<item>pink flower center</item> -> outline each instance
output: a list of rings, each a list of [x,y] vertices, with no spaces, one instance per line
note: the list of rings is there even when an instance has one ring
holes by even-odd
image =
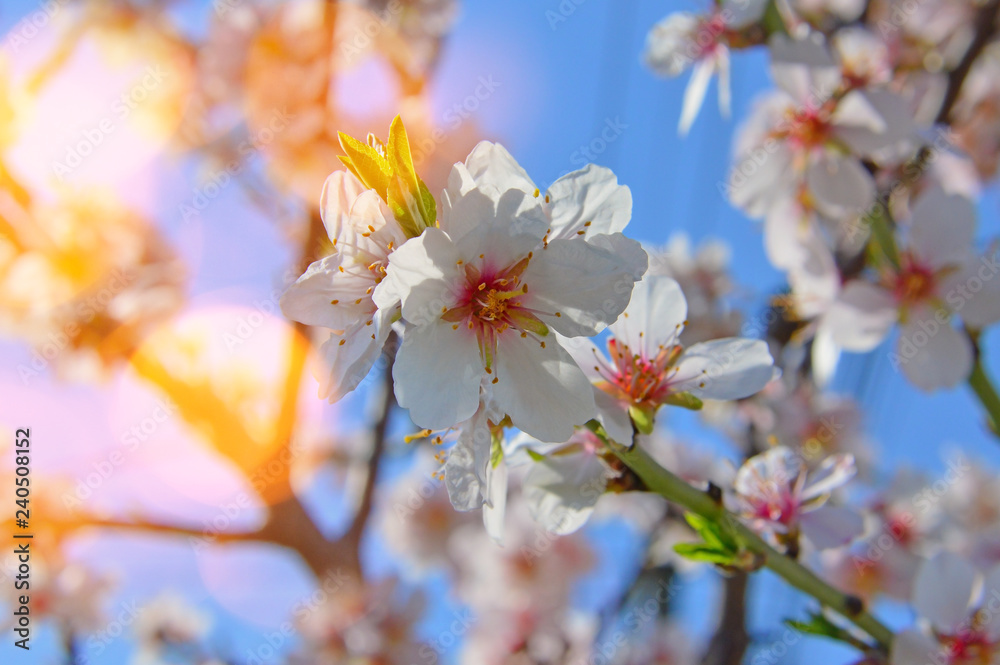
[[[891,285],[894,296],[901,305],[914,305],[927,301],[935,295],[936,289],[936,277],[934,271],[920,264],[910,255],[903,255],[901,262],[901,269],[895,276]]]
[[[944,649],[947,661],[951,665],[988,665],[993,662],[993,657],[1000,644],[993,642],[980,630],[970,630],[954,635],[943,635],[938,638]]]
[[[693,36],[694,41],[697,47],[696,57],[700,59],[708,57],[716,53],[720,45],[720,39],[726,31],[725,21],[720,13],[716,13],[701,22],[698,27]]]
[[[684,349],[679,345],[671,345],[661,346],[656,356],[649,358],[640,353],[633,354],[627,345],[613,338],[606,343],[612,367],[598,368],[606,380],[599,386],[610,394],[636,404],[653,407],[657,407],[670,392],[670,380],[676,372],[674,365]]]
[[[789,527],[796,522],[799,514],[798,503],[788,490],[774,490],[765,492],[751,500],[753,507],[753,517]]]
[[[787,140],[793,147],[805,151],[823,147],[831,137],[831,124],[829,112],[823,107],[814,107],[807,104],[804,108],[789,110],[786,115],[785,128],[776,132],[776,137]]]
[[[442,319],[452,322],[454,330],[463,324],[470,330],[475,332],[487,370],[490,370],[500,336],[509,330],[520,331],[522,337],[526,337],[529,332],[544,335],[549,331],[534,311],[525,306],[524,299],[529,287],[520,280],[532,256],[530,252],[526,257],[512,265],[500,270],[492,270],[483,266],[479,268],[464,263],[465,278],[458,304],[442,311]],[[543,349],[546,343],[541,342]]]

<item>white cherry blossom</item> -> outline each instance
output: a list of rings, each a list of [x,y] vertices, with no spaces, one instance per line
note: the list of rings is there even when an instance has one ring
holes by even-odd
[[[778,446],[751,458],[739,469],[734,483],[735,495],[735,510],[758,531],[774,534],[779,541],[795,542],[801,534],[818,550],[846,545],[862,534],[864,527],[862,517],[850,508],[828,505],[827,500],[832,491],[849,481],[855,474],[854,458],[849,454],[832,455],[814,472],[809,472],[803,459],[789,448]]]
[[[890,657],[890,665],[923,665],[930,662],[948,665],[973,665],[981,663],[995,663],[1000,657],[1000,612],[996,611],[998,594],[1000,594],[1000,567],[995,568],[985,577],[965,560],[951,552],[943,551],[924,563],[918,572],[914,584],[912,603],[921,621],[919,627],[900,632],[894,640]]]
[[[384,278],[389,255],[408,239],[386,204],[374,190],[367,190],[355,176],[345,171],[336,171],[327,179],[321,199],[323,222],[334,249],[332,254],[310,265],[306,271],[282,296],[280,306],[285,316],[298,322],[330,329],[332,333],[322,347],[328,372],[320,378],[320,395],[334,402],[355,388],[367,375],[389,334],[397,303],[388,302],[380,309],[373,301],[373,290]]]
[[[549,330],[571,337],[596,334],[625,309],[634,282],[646,270],[646,257],[640,246],[618,234],[548,239],[549,221],[535,199],[516,189],[509,189],[495,200],[478,188],[465,188],[464,167],[455,167],[438,228],[431,228],[391,254],[386,279],[374,290],[375,303],[386,308],[401,300],[406,333],[393,370],[397,398],[418,425],[433,429],[448,428],[471,418],[482,404],[481,385],[499,414],[508,416],[514,426],[544,441],[564,441],[595,413],[587,379]]]
[[[719,74],[718,91],[720,111],[724,116],[729,117],[731,105],[729,35],[760,19],[768,3],[758,0],[722,0],[707,17],[684,12],[671,14],[655,25],[647,36],[644,60],[658,74],[675,78],[691,67],[693,72],[685,93],[678,130],[681,135],[687,134],[699,112],[713,74]]]
[[[972,370],[973,348],[967,337],[952,325],[956,314],[969,326],[978,328],[1000,320],[1000,284],[992,280],[998,269],[994,259],[977,257],[971,250],[977,217],[971,202],[961,196],[945,194],[939,187],[927,192],[913,205],[908,244],[901,253],[899,268],[884,268],[875,283],[861,279],[848,282],[819,324],[824,329],[839,346],[852,351],[870,351],[883,341],[897,322],[902,326],[898,352],[890,357],[892,364],[903,371],[911,382],[925,390],[951,387],[965,379]]]
[[[774,377],[773,361],[764,342],[745,338],[727,338],[698,343],[685,349],[678,341],[687,318],[687,305],[677,281],[665,276],[647,276],[635,287],[628,308],[610,328],[612,335],[607,342],[607,356],[589,340],[567,341],[568,348],[595,385],[600,420],[609,436],[620,443],[631,443],[633,431],[629,416],[639,410],[650,418],[661,405],[686,392],[700,399],[734,400],[750,396],[762,388]]]

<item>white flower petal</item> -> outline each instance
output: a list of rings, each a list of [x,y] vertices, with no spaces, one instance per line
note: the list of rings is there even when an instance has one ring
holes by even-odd
[[[864,520],[861,514],[849,508],[840,506],[824,506],[816,510],[806,513],[801,517],[800,522],[803,534],[816,549],[821,550],[845,546],[851,543],[864,533]]]
[[[364,186],[357,177],[347,171],[338,170],[333,172],[324,183],[320,199],[320,206],[321,216],[328,235],[331,239],[341,237],[348,225],[347,221],[355,200],[366,190]]]
[[[481,480],[486,472],[481,463],[482,456],[477,454],[477,448],[484,446],[489,450],[490,442],[489,430],[484,427],[474,427],[474,418],[468,427],[463,428],[457,442],[448,452],[448,457],[443,467],[445,483],[452,504],[458,511],[469,511],[481,507],[483,499],[483,484]],[[483,433],[486,441],[482,441]]]
[[[550,457],[534,463],[524,479],[523,494],[533,518],[549,531],[561,535],[572,533],[582,527],[590,517],[598,499],[604,492],[611,472],[599,457],[591,453],[581,452]]]
[[[930,620],[936,629],[948,634],[954,634],[957,630],[970,616],[970,609],[976,589],[978,573],[969,563],[959,556],[947,551],[942,551],[930,560],[924,562],[918,572],[914,581],[912,602],[914,607],[920,616]]]
[[[939,268],[964,261],[968,256],[972,247],[976,225],[976,213],[972,202],[963,196],[946,194],[942,189],[935,187],[922,195],[912,207],[911,238],[913,246],[918,256],[928,263],[930,268]]]
[[[687,303],[679,284],[673,278],[661,275],[647,275],[633,288],[630,302],[624,312],[609,328],[615,338],[627,344],[633,352],[645,351],[652,352],[662,345],[675,344],[687,317]]]
[[[382,349],[391,328],[388,320],[390,315],[383,311],[374,313],[370,326],[365,319],[358,320],[341,335],[332,335],[321,347],[326,372],[317,377],[320,382],[319,394],[333,403],[355,389],[366,377]]]
[[[854,457],[851,453],[837,453],[826,458],[817,470],[809,476],[807,485],[802,494],[804,501],[829,493],[850,481],[858,473]]]
[[[853,213],[866,211],[875,202],[876,190],[874,181],[871,175],[855,157],[848,155],[844,156],[831,153],[824,153],[806,171],[806,183],[816,202],[818,208],[830,217],[841,218]]]
[[[889,661],[890,665],[927,665],[943,661],[941,645],[926,635],[916,630],[911,629],[900,632],[893,641]]]
[[[421,324],[439,318],[443,308],[450,308],[457,302],[457,296],[451,291],[451,285],[457,282],[464,273],[458,263],[460,256],[450,238],[440,229],[428,228],[420,236],[409,241],[390,255],[386,276],[373,292],[374,301],[381,309],[402,301],[403,318],[412,323]]]
[[[465,160],[465,166],[477,185],[484,188],[493,188],[499,195],[510,189],[517,189],[531,194],[536,190],[536,186],[527,173],[518,163],[514,157],[500,144],[487,141],[480,141],[473,149]]]
[[[724,400],[742,399],[758,392],[776,375],[772,359],[765,341],[742,338],[726,338],[696,344],[686,349],[678,365],[676,390],[691,393],[701,398]]]
[[[582,169],[570,173],[560,178],[550,186],[546,194],[549,200],[548,209],[551,232],[548,238],[573,237],[581,234],[588,239],[596,235],[622,232],[630,220],[632,208],[631,192],[627,186],[620,185],[614,173],[605,167],[590,164]]]
[[[342,331],[357,323],[359,319],[370,316],[375,307],[370,297],[365,292],[375,281],[352,274],[340,273],[338,269],[343,263],[345,256],[336,254],[312,263],[303,274],[281,296],[279,304],[283,314],[286,318],[308,325],[325,327],[337,331]],[[355,303],[360,298],[363,302]]]
[[[464,326],[454,330],[450,322],[438,321],[421,325],[407,327],[393,369],[396,397],[401,407],[409,409],[412,420],[420,427],[438,429],[451,427],[472,417],[479,405],[479,390],[483,371],[479,348],[475,335]]]
[[[895,300],[888,291],[867,282],[855,280],[848,283],[820,321],[820,327],[829,334],[835,343],[847,350],[861,352],[870,351],[883,341],[898,318]]]
[[[508,471],[505,463],[501,460],[499,464],[495,467],[488,463],[486,471],[486,492],[483,505],[483,518],[485,529],[492,540],[499,545],[503,544],[504,522],[507,500],[508,478]]]
[[[621,445],[632,446],[634,432],[630,415],[627,407],[607,393],[595,387],[594,391],[595,401],[598,410],[597,419],[603,427],[608,437]]]
[[[528,265],[523,275],[523,282],[530,287],[525,301],[550,328],[569,337],[595,335],[616,320],[628,304],[633,285],[646,270],[647,256],[639,243],[620,234],[596,236],[591,242],[580,239],[556,239],[545,248],[537,251],[534,259]]]
[[[523,338],[515,332],[509,331],[500,337],[495,365],[497,383],[493,385],[493,396],[498,407],[510,416],[514,426],[543,442],[566,441],[573,433],[574,426],[582,425],[595,416],[596,409],[591,384],[566,350],[550,337],[545,347],[532,335]]]
[[[816,107],[823,103],[836,88],[840,77],[839,68],[823,42],[820,33],[811,33],[806,39],[793,39],[779,34],[772,38],[770,45],[772,78],[779,87],[795,99],[797,103]]]
[[[766,9],[768,4],[768,0],[724,0],[722,4],[722,15],[726,20],[726,26],[731,29],[741,29],[746,27],[762,18]]]
[[[911,318],[901,329],[898,351],[898,360],[894,359],[894,365],[898,363],[910,382],[926,391],[954,387],[970,375],[974,361],[971,343],[965,335],[954,328],[950,322],[939,323],[930,311],[910,311]]]
[[[778,142],[770,152],[762,148],[738,155],[736,163],[729,176],[729,198],[732,204],[742,209],[748,216],[756,218],[764,216],[778,202],[793,195],[794,179],[788,177],[793,168],[793,156],[788,146],[783,142]]]
[[[715,61],[711,58],[701,58],[694,66],[692,74],[684,95],[678,130],[681,136],[686,135],[695,120],[702,105],[713,73],[715,69]]]

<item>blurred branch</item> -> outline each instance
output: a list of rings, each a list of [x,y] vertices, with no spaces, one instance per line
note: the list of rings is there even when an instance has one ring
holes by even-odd
[[[370,454],[366,479],[358,509],[351,525],[344,537],[344,541],[352,546],[358,552],[361,538],[370,518],[380,463],[387,443],[389,422],[396,403],[393,388],[392,369],[398,337],[392,332],[386,342],[383,358],[385,362],[381,386],[381,399],[371,432]]]
[[[1000,437],[1000,397],[984,367],[977,334],[967,330],[966,332],[973,346],[975,359],[972,371],[968,379],[968,383],[987,413],[989,428],[994,435]]]
[[[970,45],[959,64],[949,73],[946,93],[935,123],[949,123],[951,112],[959,97],[963,85],[976,60],[996,33],[996,25],[998,14],[1000,10],[1000,0],[991,0],[978,10],[974,23],[976,27],[976,32]]]
[[[750,638],[746,629],[746,610],[748,579],[748,573],[737,571],[724,579],[724,591],[722,616],[710,641],[709,646],[701,661],[701,665],[739,665],[750,642]]]
[[[225,543],[232,542],[266,541],[259,531],[237,532],[225,532],[209,531],[198,528],[165,523],[161,523],[138,519],[132,520],[124,520],[108,518],[85,517],[78,521],[72,522],[72,525],[81,528],[91,527],[105,529],[114,529],[157,534],[209,539],[215,542]]]

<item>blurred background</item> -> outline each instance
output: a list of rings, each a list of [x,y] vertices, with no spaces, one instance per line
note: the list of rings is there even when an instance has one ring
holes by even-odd
[[[659,248],[696,284],[711,280],[728,326],[754,335],[785,279],[767,263],[757,225],[729,206],[722,194],[736,125],[708,102],[686,139],[675,127],[686,79],[658,79],[640,60],[648,29],[671,10],[704,11],[702,3],[618,0],[321,2],[4,0],[0,13],[0,420],[1,520],[13,520],[13,431],[31,427],[33,620],[30,653],[14,648],[10,611],[0,613],[0,663],[84,663],[697,663],[718,619],[724,584],[712,569],[686,569],[661,552],[680,537],[663,525],[663,506],[635,501],[600,512],[582,532],[556,540],[512,508],[513,541],[500,551],[484,535],[477,515],[455,514],[435,477],[431,444],[403,440],[414,428],[390,402],[378,368],[350,397],[332,406],[316,396],[314,332],[284,320],[277,306],[280,293],[325,251],[317,207],[323,180],[339,166],[336,132],[385,137],[393,115],[401,114],[410,133],[418,171],[434,192],[479,139],[502,141],[542,188],[591,161],[612,168],[634,197],[629,235]],[[868,472],[878,488],[900,467],[935,476],[959,446],[983,469],[996,469],[1000,455],[967,388],[927,395],[914,389],[888,363],[889,342],[871,355],[843,357],[830,390],[862,408],[855,429],[873,460]],[[806,601],[764,573],[751,579],[748,662],[849,662],[849,650],[786,632],[781,619],[801,616]],[[669,415],[668,434],[699,454],[740,460],[723,426],[687,412]],[[745,117],[755,96],[771,87],[765,51],[750,50],[733,55],[733,118]],[[982,191],[980,230],[983,241],[999,232],[997,188]],[[903,604],[883,599],[877,607],[898,627],[911,619]],[[14,560],[6,557],[0,600],[12,604]],[[1000,347],[1000,334],[982,340],[988,350]],[[613,646],[623,630],[631,647]]]

